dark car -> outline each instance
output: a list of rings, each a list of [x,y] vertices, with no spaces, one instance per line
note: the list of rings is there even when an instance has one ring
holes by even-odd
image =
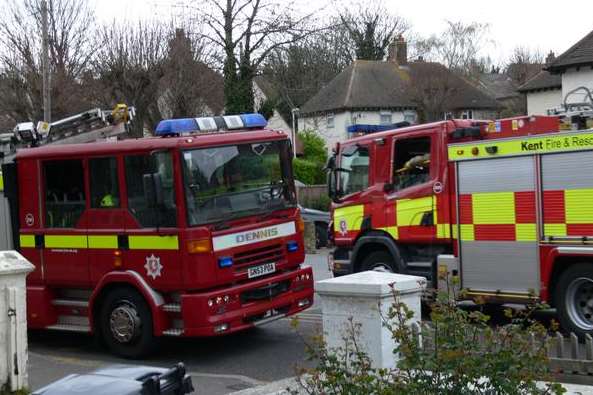
[[[194,391],[191,379],[186,373],[185,366],[181,363],[171,369],[167,369],[147,366],[115,365],[93,371],[87,374],[75,374],[69,375],[49,385],[34,392],[33,395],[77,395],[82,394],[105,395],[181,395],[188,394]]]

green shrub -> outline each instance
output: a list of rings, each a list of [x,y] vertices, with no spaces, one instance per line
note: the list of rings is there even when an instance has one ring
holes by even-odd
[[[299,158],[295,158],[293,161],[293,170],[295,179],[300,181],[308,185],[321,184],[325,183],[325,172],[322,166],[312,161],[307,160]]]
[[[310,208],[323,211],[330,211],[331,199],[326,195],[322,195],[315,198],[306,198],[302,199],[300,203],[303,207]]]
[[[298,133],[298,137],[303,145],[303,155],[304,159],[312,161],[322,166],[326,164],[328,156],[326,147],[325,142],[322,137],[315,132],[311,130],[305,130]]]
[[[394,301],[388,317],[384,317],[384,324],[390,331],[397,345],[393,352],[401,356],[396,370],[373,369],[370,361],[360,345],[359,328],[352,320],[343,338],[345,344],[336,350],[329,350],[320,336],[308,350],[311,357],[318,360],[317,368],[303,370],[299,380],[300,387],[310,394],[380,394],[384,395],[407,394],[461,394],[561,394],[565,392],[561,385],[553,383],[538,387],[535,380],[550,380],[547,353],[549,342],[545,328],[530,317],[532,312],[541,306],[531,306],[522,312],[506,310],[510,323],[500,326],[494,326],[489,323],[489,317],[481,312],[461,309],[445,294],[438,295],[436,302],[432,305],[430,330],[422,334],[431,338],[431,347],[421,344],[418,336],[409,325],[413,314],[394,291]]]

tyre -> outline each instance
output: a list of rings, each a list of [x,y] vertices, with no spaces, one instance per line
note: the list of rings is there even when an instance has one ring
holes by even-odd
[[[100,331],[104,342],[111,352],[121,357],[133,359],[141,358],[151,353],[156,348],[156,342],[153,333],[152,315],[149,307],[145,300],[137,291],[126,288],[117,288],[107,294],[100,308],[99,319]]]
[[[327,224],[323,223],[315,223],[316,245],[316,249],[327,247],[328,241],[328,231]]]
[[[389,252],[383,251],[375,251],[366,256],[362,262],[361,271],[365,271],[372,270],[376,271],[393,273],[397,272],[396,269],[397,266],[395,260]]]
[[[558,318],[561,325],[567,332],[574,332],[577,336],[582,337],[587,334],[593,334],[593,264],[584,263],[580,263],[570,267],[561,274],[556,287],[555,296],[555,305],[557,309]]]

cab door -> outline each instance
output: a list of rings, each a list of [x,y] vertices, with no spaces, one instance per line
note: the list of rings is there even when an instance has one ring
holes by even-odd
[[[439,158],[438,143],[436,130],[427,130],[394,137],[393,142],[391,184],[388,189],[388,200],[393,204],[388,204],[386,208],[386,222],[390,225],[389,232],[397,241],[404,242],[432,243],[437,240],[437,200],[435,192],[441,193],[443,184],[438,169]]]
[[[150,285],[157,288],[175,287],[182,283],[182,264],[180,252],[180,240],[178,224],[178,201],[172,153],[168,151],[128,155],[124,156],[126,200],[125,198],[126,218],[125,231],[120,240],[124,244],[123,257],[127,269],[133,270],[143,276]],[[152,174],[158,179],[163,196],[163,205],[156,207],[147,199],[146,184]]]
[[[89,273],[86,228],[87,230],[87,216],[88,202],[84,176],[86,163],[83,159],[66,159],[42,161],[44,204],[43,256],[45,280],[48,285],[65,286],[78,286],[85,287],[90,284]]]

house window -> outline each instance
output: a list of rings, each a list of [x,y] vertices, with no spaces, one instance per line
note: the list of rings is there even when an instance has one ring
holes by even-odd
[[[410,111],[406,111],[404,114],[404,121],[409,123],[411,124],[415,124],[416,122],[416,115],[414,112]]]
[[[451,112],[445,112],[443,116],[443,119],[448,120],[454,119],[453,118],[453,113]]]
[[[328,114],[327,117],[327,128],[334,128],[335,126],[335,119],[334,114]]]
[[[461,119],[473,119],[473,111],[471,110],[464,110],[461,114]]]
[[[392,124],[392,113],[388,112],[381,112],[380,115],[380,124],[383,125],[388,125]]]

